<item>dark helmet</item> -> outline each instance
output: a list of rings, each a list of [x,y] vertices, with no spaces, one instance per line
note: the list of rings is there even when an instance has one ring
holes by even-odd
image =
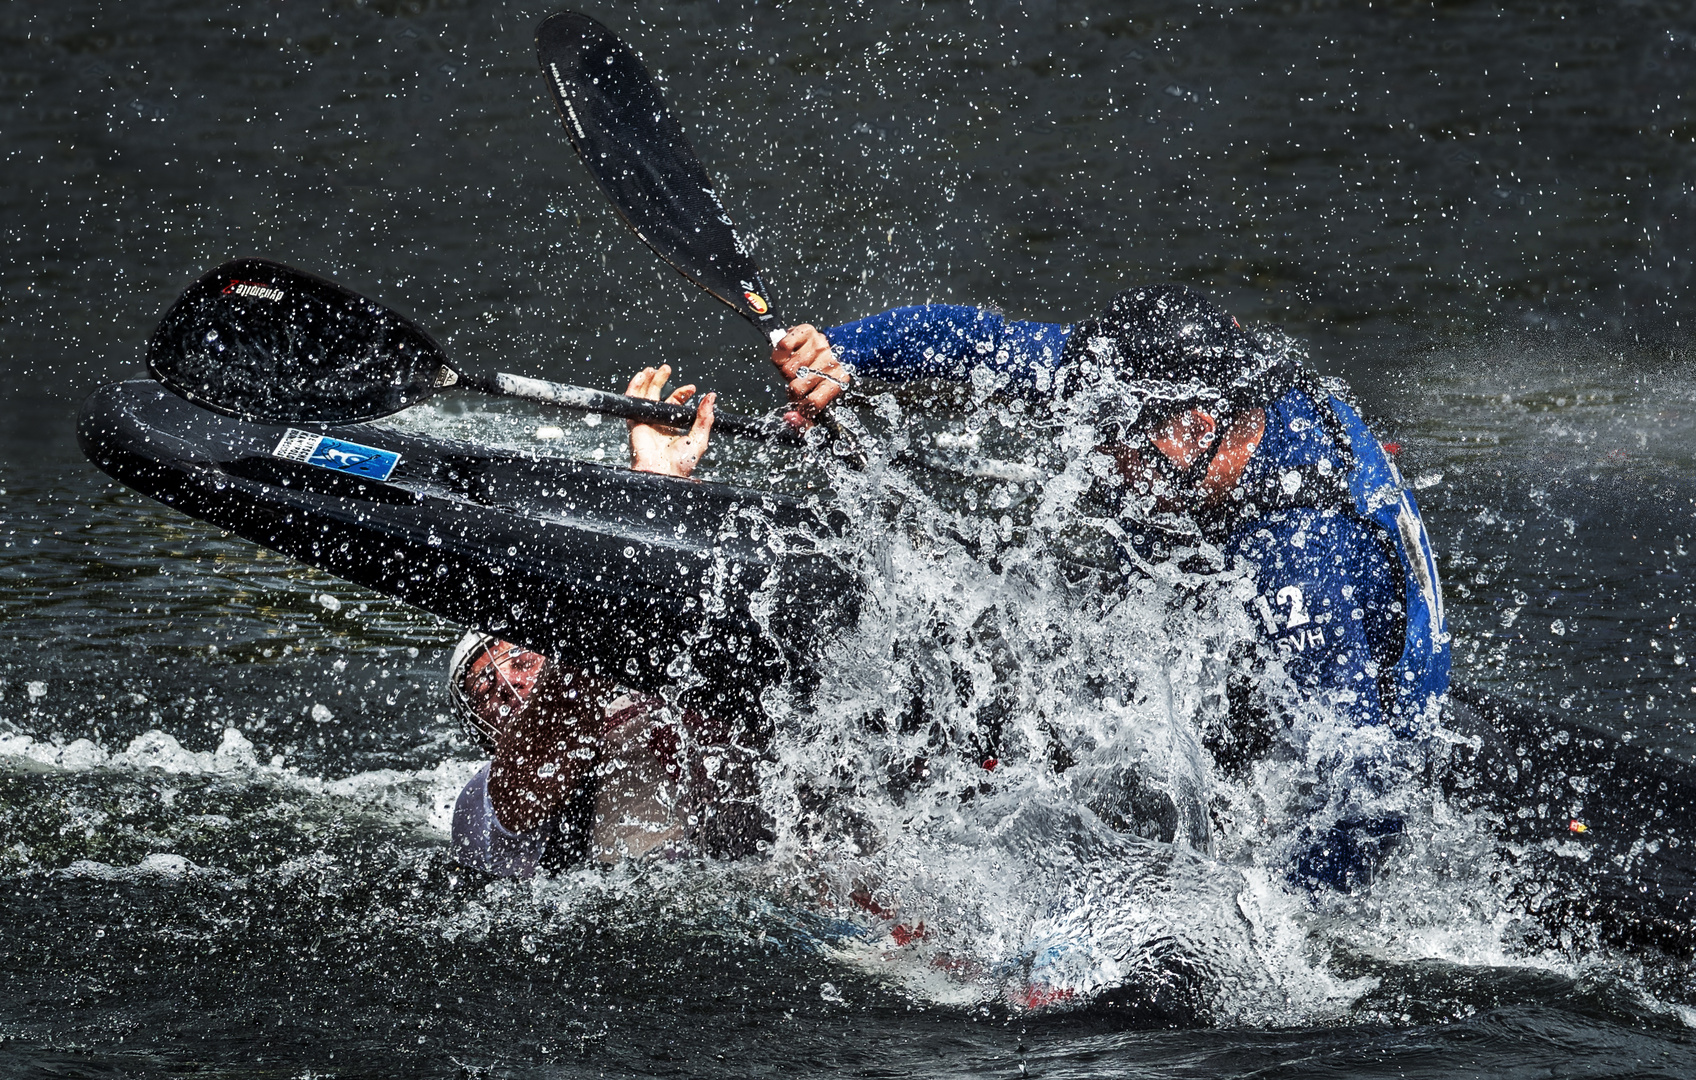
[[[1118,294],[1104,313],[1075,325],[1063,349],[1059,390],[1063,399],[1094,389],[1101,397],[1093,411],[1098,427],[1123,431],[1144,427],[1189,406],[1211,407],[1225,413],[1270,401],[1291,384],[1295,361],[1262,345],[1228,313],[1199,292],[1177,283],[1137,287]]]

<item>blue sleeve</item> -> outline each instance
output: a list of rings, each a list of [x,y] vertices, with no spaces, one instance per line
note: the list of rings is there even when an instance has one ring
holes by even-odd
[[[1296,686],[1340,710],[1359,724],[1380,724],[1386,719],[1379,688],[1379,673],[1401,654],[1397,618],[1402,599],[1399,570],[1372,529],[1351,515],[1333,510],[1299,508],[1271,514],[1233,546],[1254,580],[1257,594],[1250,604],[1250,619],[1279,656]]]
[[[824,331],[839,358],[864,377],[894,382],[931,378],[968,381],[973,369],[981,365],[1007,378],[1006,389],[1030,397],[1046,397],[1051,392],[1053,371],[1058,367],[1069,327],[1057,324],[1005,320],[1002,316],[970,306],[934,304],[899,308]]]
[[[457,861],[462,865],[499,877],[526,878],[534,876],[546,843],[546,830],[541,828],[533,833],[515,833],[502,826],[494,812],[487,788],[490,767],[486,764],[463,788],[456,802],[452,826],[452,846]]]

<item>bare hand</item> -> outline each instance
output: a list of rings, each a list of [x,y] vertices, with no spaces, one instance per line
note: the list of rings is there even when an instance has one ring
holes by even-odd
[[[686,432],[635,421],[628,422],[632,469],[672,476],[687,478],[707,451],[717,394],[707,393],[701,400],[693,426]],[[658,402],[672,371],[668,364],[656,368],[647,368],[632,377],[626,392],[629,396]],[[670,404],[683,405],[695,395],[696,387],[691,384],[678,389],[664,400]]]
[[[773,348],[772,361],[788,382],[790,407],[784,418],[794,426],[809,426],[845,389],[851,377],[835,354],[823,333],[807,323],[792,328]]]

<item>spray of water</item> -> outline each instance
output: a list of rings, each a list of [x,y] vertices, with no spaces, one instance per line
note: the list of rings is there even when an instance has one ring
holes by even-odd
[[[10,768],[120,778],[95,785],[63,783],[65,828],[12,857],[11,872],[248,882],[243,888],[342,896],[371,874],[414,882],[396,903],[421,941],[523,940],[544,954],[591,923],[788,941],[830,958],[832,991],[866,977],[923,1001],[1055,1009],[1111,1000],[1156,1019],[1257,1026],[1359,1018],[1403,1020],[1441,995],[1404,987],[1415,960],[1580,972],[1571,941],[1529,946],[1491,822],[1450,808],[1430,778],[1453,739],[1436,720],[1411,739],[1355,729],[1284,694],[1275,664],[1260,672],[1257,691],[1279,723],[1273,749],[1254,764],[1227,768],[1210,749],[1231,708],[1230,682],[1253,631],[1244,610],[1250,587],[1203,543],[1171,562],[1121,564],[1122,523],[1101,495],[1105,463],[1085,427],[998,399],[993,378],[976,381],[966,411],[921,414],[893,395],[878,398],[862,424],[871,466],[828,476],[847,526],[820,555],[855,567],[867,584],[857,621],[825,643],[814,681],[770,690],[761,794],[778,834],[765,859],[580,870],[550,881],[455,886],[448,855],[399,844],[380,866],[341,858],[313,830],[352,837],[374,820],[384,835],[445,838],[450,805],[473,762],[323,780],[258,760],[240,732],[227,733],[217,752],[190,754],[158,730],[112,752],[91,741],[36,741],[20,731],[0,742]],[[1351,896],[1311,892],[1289,882],[1290,860],[1309,835],[1346,814],[1397,813],[1407,832],[1375,882]],[[537,436],[534,417],[480,418],[432,408],[397,421],[430,432],[607,458],[623,452],[615,424],[559,423]],[[218,837],[261,813],[302,821],[267,852],[234,854]],[[115,833],[116,808],[138,782],[172,850]],[[802,467],[725,454],[719,478],[805,486]],[[976,480],[940,480],[904,463],[914,449],[978,465]],[[256,794],[191,815],[184,805],[231,797],[232,785]],[[349,933],[369,917],[349,901]]]
[[[1338,905],[1287,883],[1285,870],[1302,838],[1346,813],[1395,811],[1419,828],[1445,813],[1425,779],[1439,736],[1410,740],[1354,729],[1284,694],[1276,664],[1263,673],[1261,690],[1288,721],[1274,753],[1250,771],[1222,772],[1205,744],[1228,721],[1228,680],[1254,634],[1244,611],[1253,589],[1202,539],[1175,560],[1121,566],[1122,527],[1100,497],[1107,466],[1086,426],[993,401],[994,380],[980,378],[965,432],[929,432],[886,395],[874,410],[875,444],[892,456],[917,444],[1015,449],[1041,478],[935,489],[884,459],[834,478],[852,524],[827,556],[852,563],[870,583],[857,625],[827,644],[817,687],[767,695],[775,735],[763,788],[779,830],[777,862],[812,880],[818,899],[849,926],[834,944],[847,956],[927,997],[1033,1007],[1110,998],[1164,1016],[1239,1022],[1337,1013],[1362,990],[1325,972],[1306,933]],[[1405,890],[1432,911],[1430,866],[1464,863],[1469,876],[1489,849],[1448,822],[1441,844],[1424,827],[1424,849],[1403,860],[1421,884]],[[1487,929],[1497,912],[1466,885],[1463,920]],[[1380,921],[1424,916],[1393,905]]]

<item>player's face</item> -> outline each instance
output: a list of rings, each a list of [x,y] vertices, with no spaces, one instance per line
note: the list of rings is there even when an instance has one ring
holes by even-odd
[[[1130,491],[1142,498],[1155,500],[1152,509],[1165,513],[1181,511],[1184,507],[1185,472],[1197,464],[1215,441],[1219,424],[1213,416],[1198,409],[1192,409],[1164,420],[1136,438],[1102,447],[1114,460]]]
[[[505,642],[496,642],[473,662],[466,676],[465,690],[471,709],[487,723],[497,726],[520,710],[527,700],[546,663],[546,658],[542,655]]]

